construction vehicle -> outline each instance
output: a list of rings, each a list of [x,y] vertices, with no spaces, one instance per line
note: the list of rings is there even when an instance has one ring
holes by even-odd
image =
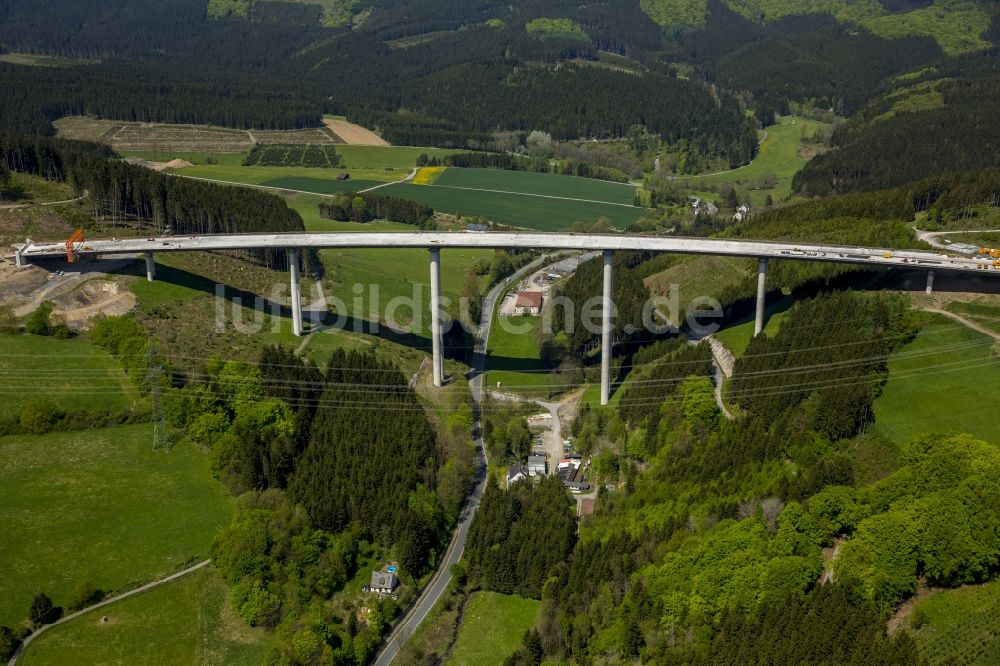
[[[989,257],[995,259],[1000,258],[1000,249],[994,248],[980,247],[978,250],[978,254],[985,257]]]
[[[75,244],[84,242],[84,235],[82,229],[77,229],[68,239],[65,244],[67,260],[67,263],[74,263],[76,260],[76,253]]]

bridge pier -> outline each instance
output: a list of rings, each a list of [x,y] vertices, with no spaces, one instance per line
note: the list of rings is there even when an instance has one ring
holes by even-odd
[[[290,274],[291,300],[293,328],[294,335],[298,336],[302,336],[303,332],[303,325],[301,305],[299,265],[299,250],[290,248],[287,252]]]
[[[613,264],[613,252],[609,250],[603,250],[603,282],[602,305],[601,350],[601,394],[600,399],[601,405],[608,405],[610,398],[610,380],[612,349],[612,335],[613,327],[612,318],[613,296],[612,290],[613,280],[612,270]]]
[[[432,246],[429,250],[430,258],[430,282],[431,298],[430,302],[431,316],[432,360],[432,367],[433,385],[440,388],[443,383],[444,373],[442,353],[442,339],[440,309],[441,294],[440,289],[440,249]]]
[[[758,281],[756,303],[754,333],[755,337],[763,331],[764,326],[766,291],[766,279],[769,259],[765,257],[761,257],[758,261]]]
[[[926,290],[926,294],[930,295],[933,293],[934,277],[934,270],[929,270],[927,274]]]
[[[155,278],[155,265],[152,251],[144,253],[144,254],[145,259],[146,277],[149,282],[153,282]]]

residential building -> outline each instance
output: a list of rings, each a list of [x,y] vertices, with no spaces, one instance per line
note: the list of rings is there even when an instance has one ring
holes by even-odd
[[[538,291],[524,291],[517,294],[514,311],[518,315],[538,315],[541,311],[543,294]]]

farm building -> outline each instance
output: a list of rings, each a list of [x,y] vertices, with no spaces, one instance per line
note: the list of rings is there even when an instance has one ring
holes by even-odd
[[[398,582],[394,573],[386,571],[373,571],[369,588],[369,592],[380,594],[391,594],[395,588]]]
[[[529,476],[529,472],[527,467],[519,463],[515,463],[509,467],[506,479],[506,485],[508,489],[516,482]]]
[[[536,315],[540,314],[542,305],[542,293],[538,291],[524,291],[517,294],[517,299],[515,303],[515,313],[519,315]]]
[[[533,455],[528,457],[528,472],[530,476],[544,476],[546,473],[546,465],[544,456],[538,455]]]

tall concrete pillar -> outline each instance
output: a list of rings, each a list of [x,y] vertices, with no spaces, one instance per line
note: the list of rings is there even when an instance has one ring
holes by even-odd
[[[601,351],[601,405],[608,405],[610,397],[612,344],[612,335],[613,327],[612,316],[613,300],[612,283],[613,252],[606,249],[603,253],[603,281],[602,304]]]
[[[430,257],[430,280],[431,298],[430,302],[431,316],[432,362],[433,385],[440,388],[443,384],[444,372],[442,353],[442,343],[440,303],[441,299],[440,286],[440,249],[433,247],[429,249]]]
[[[303,335],[303,325],[301,305],[299,265],[299,250],[290,248],[287,252],[290,274],[291,300],[293,327],[294,335],[299,336]]]
[[[756,304],[754,334],[755,336],[763,331],[764,325],[765,309],[766,287],[766,279],[768,264],[768,258],[759,258],[758,271],[758,282]]]
[[[155,265],[153,256],[153,252],[145,252],[145,263],[147,280],[150,282],[153,282],[155,277]]]
[[[933,293],[934,275],[934,270],[929,270],[927,274],[926,290],[926,294],[930,295]]]

